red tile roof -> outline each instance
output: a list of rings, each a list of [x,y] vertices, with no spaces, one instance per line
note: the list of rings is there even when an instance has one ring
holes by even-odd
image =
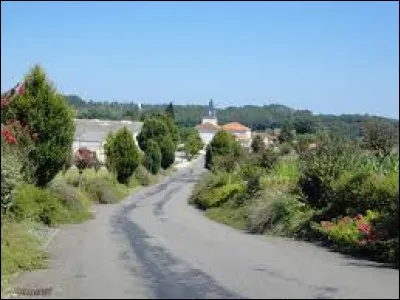
[[[205,123],[203,123],[196,126],[196,129],[204,130],[217,131],[220,129],[220,126],[207,122]]]
[[[240,131],[247,131],[251,129],[237,122],[231,122],[233,123],[229,123],[222,126],[222,129],[226,131],[235,131],[233,132]]]

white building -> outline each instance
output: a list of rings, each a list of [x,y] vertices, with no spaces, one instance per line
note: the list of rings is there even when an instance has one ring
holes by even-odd
[[[204,144],[204,145],[208,145],[211,141],[216,133],[217,132],[219,131],[221,127],[219,125],[211,123],[206,122],[196,126],[196,130],[197,129]]]
[[[216,113],[212,100],[210,100],[208,108],[208,114],[202,118],[202,123],[196,126],[196,130],[197,129],[205,145],[209,144],[209,143],[213,138],[216,132],[222,129],[234,135],[243,147],[251,147],[252,136],[251,129],[237,122],[228,123],[222,126],[218,125]]]
[[[220,127],[218,124],[215,107],[214,106],[212,99],[211,99],[208,106],[207,114],[203,117],[202,122],[202,123],[196,126],[196,130],[197,129],[204,144],[205,145],[209,144],[209,143],[213,138],[215,134],[219,129],[220,131]]]
[[[247,148],[251,147],[252,137],[251,129],[237,122],[233,122],[223,125],[222,128],[223,130],[228,132],[235,136],[237,140],[243,147]]]
[[[125,126],[131,131],[135,142],[138,146],[136,137],[140,132],[143,124],[142,122],[124,121],[99,120],[97,119],[75,119],[75,132],[73,144],[73,152],[82,147],[85,147],[92,151],[95,151],[100,162],[105,162],[104,148],[103,148],[105,140],[109,132],[115,132],[119,129]]]

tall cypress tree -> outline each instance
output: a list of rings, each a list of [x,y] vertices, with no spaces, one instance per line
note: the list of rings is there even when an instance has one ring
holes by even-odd
[[[175,119],[175,115],[173,105],[171,101],[170,104],[167,106],[165,111],[167,115],[173,119],[174,121]]]

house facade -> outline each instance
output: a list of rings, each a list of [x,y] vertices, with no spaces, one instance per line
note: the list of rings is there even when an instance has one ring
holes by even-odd
[[[237,140],[243,147],[247,148],[251,147],[252,137],[251,129],[238,122],[232,122],[222,126],[222,129],[230,133],[235,136]]]

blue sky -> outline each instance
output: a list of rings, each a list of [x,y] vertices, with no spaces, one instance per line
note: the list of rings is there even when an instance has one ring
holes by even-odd
[[[394,2],[145,2],[7,2],[1,1],[1,83],[2,91],[15,85],[35,62],[41,64],[60,92],[79,95],[85,99],[158,103],[172,102],[177,103],[207,104],[212,97],[218,107],[232,105],[281,103],[297,109],[309,109],[316,113],[365,113],[398,118],[399,98],[399,4]]]

